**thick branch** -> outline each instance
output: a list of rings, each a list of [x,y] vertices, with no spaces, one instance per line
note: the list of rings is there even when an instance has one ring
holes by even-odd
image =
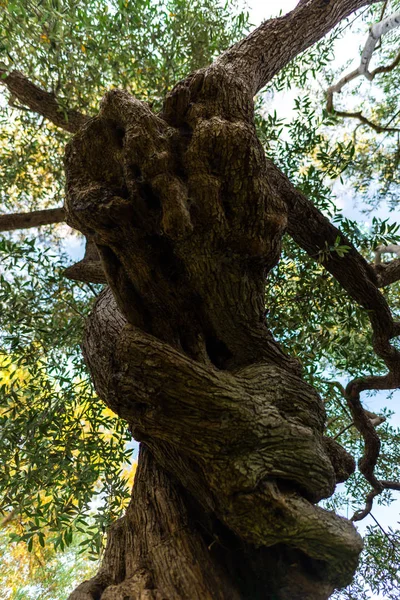
[[[237,78],[246,81],[254,95],[264,86],[287,64],[300,53],[319,40],[342,20],[358,9],[371,3],[367,0],[310,0],[299,3],[295,9],[283,17],[269,20],[264,23],[243,40],[232,47],[216,61],[233,71]]]
[[[0,82],[5,84],[12,95],[23,106],[41,115],[59,127],[71,133],[75,133],[89,120],[88,116],[82,114],[76,110],[64,108],[56,97],[54,93],[45,91],[34,84],[19,71],[9,71],[0,63]]]
[[[393,350],[388,342],[396,333],[390,310],[385,298],[378,289],[378,279],[374,269],[357,251],[351,243],[300,191],[295,189],[288,179],[282,174],[276,166],[270,163],[270,175],[275,179],[274,183],[277,189],[289,206],[288,223],[288,231],[292,238],[311,256],[317,260],[327,244],[333,246],[338,236],[341,244],[349,246],[349,251],[341,258],[334,252],[324,256],[322,263],[355,301],[368,311],[374,333],[374,348],[378,355],[382,358],[389,369],[398,365],[399,353]]]
[[[0,215],[0,231],[11,231],[19,229],[24,229],[56,223],[65,222],[65,213],[64,208],[60,207],[59,208],[34,211],[27,213],[17,213],[2,215]]]
[[[336,239],[340,237],[340,244],[349,246],[350,250],[343,258],[333,252],[329,255],[324,255],[322,263],[332,274],[353,299],[366,309],[373,312],[378,310],[381,314],[381,327],[385,332],[392,331],[392,320],[389,308],[383,296],[376,287],[377,282],[375,270],[356,250],[348,239],[334,226],[328,220],[307,198],[303,193],[296,189],[286,177],[273,163],[269,163],[270,176],[274,178],[275,187],[287,203],[289,209],[288,218],[288,232],[297,244],[316,260],[321,256],[320,252],[326,248],[326,244],[334,246]]]

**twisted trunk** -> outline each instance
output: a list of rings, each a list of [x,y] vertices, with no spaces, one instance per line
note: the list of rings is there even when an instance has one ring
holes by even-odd
[[[70,600],[187,599],[234,599],[322,600],[351,581],[363,543],[350,522],[316,506],[316,502],[331,495],[337,482],[346,480],[355,468],[354,461],[335,441],[323,437],[325,412],[317,392],[303,380],[299,363],[287,356],[273,339],[265,321],[264,288],[266,276],[279,259],[281,239],[286,228],[307,251],[316,254],[338,233],[266,158],[253,126],[253,95],[294,56],[321,37],[340,20],[368,2],[364,0],[301,0],[296,9],[284,17],[267,22],[207,68],[193,74],[173,88],[159,116],[125,92],[114,90],[104,97],[99,115],[84,126],[67,147],[67,221],[95,243],[109,287],[99,297],[87,327],[84,351],[97,391],[107,404],[127,422],[135,438],[142,442],[137,474],[127,515],[113,526],[99,575],[77,588]],[[371,309],[371,324],[380,324],[375,346],[394,360],[386,346],[395,329],[385,301],[376,288],[377,278],[373,269],[352,249],[342,264],[328,256],[326,266],[354,299]],[[362,431],[370,433],[357,396],[353,394],[354,410]]]
[[[122,91],[112,91],[103,100],[100,114],[78,133],[67,149],[67,213],[69,222],[96,243],[109,286],[100,296],[88,324],[84,351],[99,395],[128,423],[135,438],[142,442],[138,473],[127,515],[110,535],[109,549],[97,578],[80,586],[71,599],[169,598],[237,598],[322,599],[351,580],[362,544],[351,523],[315,506],[316,502],[331,495],[337,481],[344,481],[354,469],[354,462],[339,445],[323,437],[324,407],[316,392],[302,379],[300,365],[284,353],[266,328],[264,298],[265,276],[278,260],[281,239],[287,224],[287,208],[254,130],[252,95],[218,63],[178,85],[167,99],[161,116]]]
[[[360,391],[400,385],[400,354],[389,342],[400,330],[377,287],[398,280],[399,264],[371,266],[288,180],[266,159],[253,124],[253,96],[292,59],[369,0],[300,0],[293,12],[267,22],[222,55],[214,64],[179,83],[167,98],[160,116],[127,94],[116,89],[104,97],[99,115],[92,120],[73,109],[65,111],[56,97],[0,63],[0,74],[13,98],[75,136],[66,152],[67,189],[66,220],[85,234],[88,242],[84,260],[65,271],[68,278],[107,283],[87,324],[84,352],[98,393],[111,408],[127,421],[134,437],[142,442],[132,499],[125,516],[111,527],[101,568],[95,578],[78,586],[70,600],[150,600],[221,599],[322,600],[351,581],[363,543],[350,522],[316,506],[316,502],[333,494],[336,483],[347,479],[355,467],[354,461],[336,442],[323,436],[325,412],[317,392],[302,379],[300,364],[286,355],[272,337],[265,321],[264,284],[269,272],[279,259],[281,239],[285,229],[314,258],[339,237],[350,248],[345,257],[327,255],[321,261],[354,300],[368,310],[373,332],[373,348],[389,369],[387,376],[355,378],[343,392],[366,447],[358,467],[374,488],[368,502],[385,488],[398,489],[398,483],[378,481],[373,471],[379,454],[379,438],[360,402]],[[63,208],[24,215],[2,215],[0,225],[6,230],[62,221]]]

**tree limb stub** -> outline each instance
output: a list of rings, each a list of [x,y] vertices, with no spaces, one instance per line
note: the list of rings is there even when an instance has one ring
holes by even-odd
[[[18,71],[10,71],[0,62],[0,83],[4,84],[12,95],[25,107],[41,115],[62,129],[71,133],[75,133],[87,122],[89,118],[78,111],[73,109],[64,108],[53,93],[43,90]]]
[[[47,209],[36,211],[32,211],[28,213],[17,213],[0,215],[0,232],[5,231],[10,231],[42,226],[57,223],[65,222],[65,211],[63,207],[52,209]]]
[[[0,215],[0,232],[5,231],[11,231],[36,227],[57,223],[65,222],[65,211],[63,207],[48,209],[26,213],[17,213]],[[65,269],[63,275],[69,279],[89,283],[106,283],[107,281],[98,251],[93,241],[86,237],[86,246],[84,258],[78,262]]]
[[[107,281],[102,263],[96,246],[92,239],[86,238],[86,242],[85,253],[83,259],[67,268],[64,270],[63,275],[69,279],[89,283],[106,283]]]
[[[63,207],[60,208],[40,210],[27,213],[17,213],[0,215],[0,232],[17,230],[43,226],[51,224],[65,222],[65,211]],[[64,276],[70,279],[90,283],[106,283],[106,279],[101,261],[96,247],[93,241],[86,239],[86,246],[85,255],[82,260],[65,269]]]

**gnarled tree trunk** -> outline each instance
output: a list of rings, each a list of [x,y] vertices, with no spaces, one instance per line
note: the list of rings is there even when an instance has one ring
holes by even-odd
[[[142,442],[132,500],[125,516],[112,527],[101,570],[95,578],[82,584],[71,596],[72,600],[195,599],[327,599],[334,589],[350,583],[363,543],[350,522],[316,506],[316,502],[333,494],[336,482],[345,480],[355,468],[353,459],[337,444],[323,436],[325,417],[323,405],[315,390],[302,379],[300,364],[286,355],[270,335],[265,321],[264,288],[266,275],[279,259],[281,238],[299,205],[291,205],[292,187],[266,158],[253,125],[253,95],[289,60],[332,28],[339,20],[367,2],[302,0],[295,11],[283,18],[268,22],[206,69],[193,74],[174,88],[159,116],[125,92],[114,90],[104,97],[98,117],[88,122],[70,143],[66,153],[68,222],[96,243],[109,286],[99,297],[86,329],[85,354],[98,393],[111,408],[128,422],[134,438]],[[337,231],[309,207],[306,222],[300,212],[298,237],[314,252],[313,239],[307,237],[307,227],[314,217],[321,228],[321,245]],[[370,267],[352,254],[348,263],[364,269],[366,282],[374,276]],[[335,273],[334,259],[328,267]]]

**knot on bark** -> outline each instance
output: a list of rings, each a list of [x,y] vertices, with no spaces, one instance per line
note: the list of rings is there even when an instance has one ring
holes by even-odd
[[[286,226],[286,208],[269,181],[264,153],[247,111],[240,111],[228,100],[231,94],[222,75],[223,92],[217,92],[218,72],[197,74],[190,85],[191,102],[183,107],[178,126],[173,126],[165,119],[152,113],[149,107],[124,91],[114,90],[104,97],[99,115],[88,123],[71,141],[66,152],[67,193],[66,202],[67,221],[96,242],[108,282],[117,298],[119,308],[130,323],[182,349],[194,358],[207,359],[221,367],[250,363],[267,356],[296,369],[295,361],[286,357],[269,335],[264,318],[264,289],[266,272],[275,265],[279,257],[282,236]]]

